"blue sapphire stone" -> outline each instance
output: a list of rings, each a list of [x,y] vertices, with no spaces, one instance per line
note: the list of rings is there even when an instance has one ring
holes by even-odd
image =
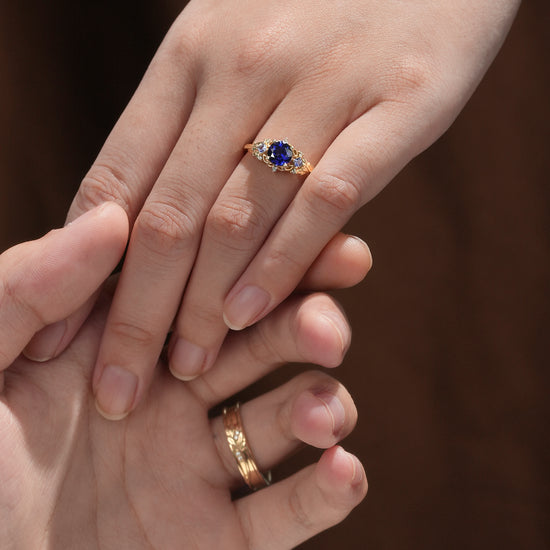
[[[276,166],[282,166],[288,164],[292,158],[293,154],[292,150],[289,144],[283,141],[277,141],[272,143],[267,152],[268,158],[271,163]]]

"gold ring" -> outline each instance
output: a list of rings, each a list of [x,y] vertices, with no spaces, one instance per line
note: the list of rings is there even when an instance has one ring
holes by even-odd
[[[239,471],[245,482],[252,490],[257,490],[268,486],[271,482],[271,473],[269,472],[266,478],[259,470],[250,447],[249,448],[244,432],[240,412],[240,403],[230,407],[223,408],[223,419],[226,436],[230,449],[236,461]]]
[[[314,169],[313,165],[307,161],[302,153],[291,145],[285,140],[267,139],[250,144],[246,144],[244,148],[252,153],[252,155],[272,168],[273,172],[282,171],[300,175],[308,174]]]

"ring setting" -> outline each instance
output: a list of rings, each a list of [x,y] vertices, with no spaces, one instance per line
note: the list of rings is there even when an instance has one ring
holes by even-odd
[[[239,402],[235,405],[230,407],[223,408],[223,421],[227,440],[230,449],[236,461],[240,473],[243,479],[250,489],[257,490],[270,485],[271,481],[271,474],[270,472],[265,476],[260,472],[248,443],[243,429]]]
[[[245,149],[250,151],[252,155],[269,166],[270,166],[273,172],[282,171],[300,175],[304,175],[309,173],[313,170],[313,166],[307,161],[302,152],[298,150],[289,143],[287,139],[282,140],[276,139],[266,139],[245,145]]]

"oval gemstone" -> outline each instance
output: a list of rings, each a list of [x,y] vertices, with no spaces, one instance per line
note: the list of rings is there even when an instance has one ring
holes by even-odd
[[[289,163],[293,155],[292,150],[289,144],[283,141],[274,141],[268,149],[267,153],[269,161],[276,166],[282,166]]]

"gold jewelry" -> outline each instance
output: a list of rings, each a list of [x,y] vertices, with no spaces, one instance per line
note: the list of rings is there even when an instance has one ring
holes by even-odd
[[[290,172],[294,174],[303,175],[310,173],[313,169],[313,165],[306,160],[303,154],[291,145],[286,140],[264,139],[266,140],[256,142],[252,144],[247,144],[243,147],[252,153],[251,154],[272,168],[273,172],[280,171]]]
[[[227,440],[231,451],[236,460],[239,471],[245,482],[252,490],[257,490],[268,486],[271,482],[271,471],[265,477],[259,470],[251,450],[247,443],[242,424],[240,412],[240,403],[230,407],[223,408],[223,419],[225,430]]]

